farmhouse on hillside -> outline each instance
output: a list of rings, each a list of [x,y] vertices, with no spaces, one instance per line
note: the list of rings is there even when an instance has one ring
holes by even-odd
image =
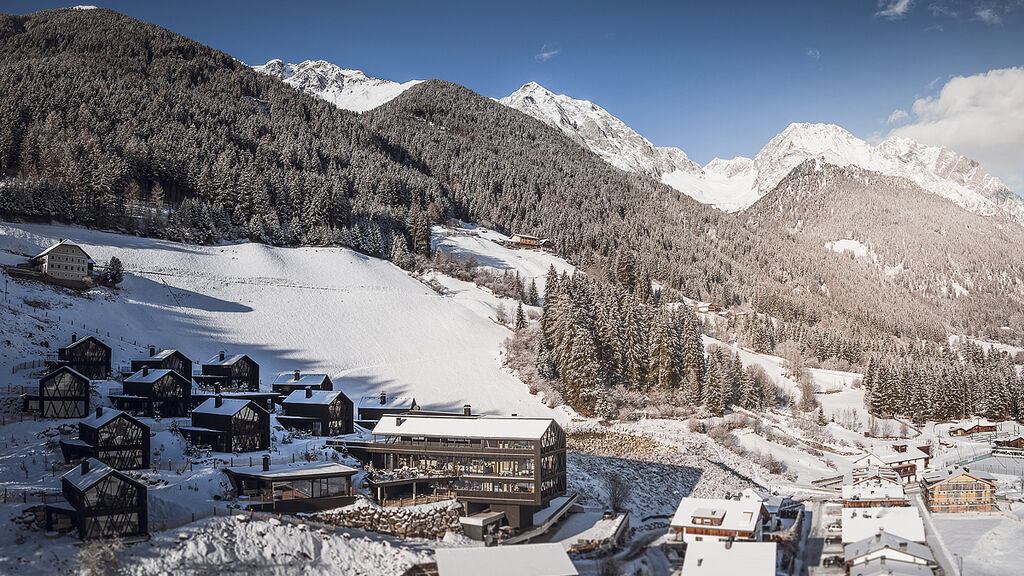
[[[268,449],[270,445],[270,413],[251,400],[227,399],[218,396],[205,401],[192,411],[192,425],[180,428],[184,436],[195,445],[208,445],[214,450],[220,452],[248,452]]]
[[[97,406],[94,415],[80,421],[78,438],[60,440],[61,450],[66,462],[74,462],[87,458],[94,458],[113,468],[120,470],[149,468],[150,462],[150,427],[125,412]]]
[[[78,530],[79,537],[83,539],[140,536],[148,534],[148,511],[146,485],[90,457],[61,477],[63,502],[45,505],[45,525],[47,531],[66,532],[73,528]]]
[[[534,236],[523,234],[513,234],[510,238],[510,242],[513,246],[523,248],[536,249],[553,250],[554,245],[552,241],[548,239],[541,239]]]
[[[46,279],[55,283],[75,287],[83,287],[89,285],[94,269],[94,262],[80,246],[67,240],[62,240],[28,260],[28,265]]]

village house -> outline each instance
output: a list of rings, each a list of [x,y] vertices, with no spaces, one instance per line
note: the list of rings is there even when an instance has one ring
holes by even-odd
[[[66,532],[76,528],[81,539],[145,536],[148,532],[148,513],[147,490],[144,484],[115,469],[93,458],[88,458],[62,476],[61,481],[64,502],[45,505],[45,525],[47,531]]]
[[[82,418],[88,415],[90,408],[90,398],[91,390],[90,381],[86,376],[67,366],[62,366],[44,375],[39,381],[38,395],[25,395],[24,408],[27,412],[35,407],[43,418]]]
[[[897,472],[886,466],[870,465],[862,465],[853,468],[849,471],[843,474],[812,481],[812,485],[821,488],[840,492],[844,486],[868,485],[879,486],[886,484],[902,484],[902,479]]]
[[[954,437],[971,436],[984,433],[994,433],[999,429],[997,424],[985,421],[980,421],[973,424],[966,424],[950,428],[949,435]]]
[[[205,401],[192,411],[192,425],[180,429],[185,438],[195,445],[207,445],[217,452],[248,452],[268,449],[270,445],[270,413],[252,401],[215,397]]]
[[[192,377],[201,389],[211,390],[217,387],[224,391],[245,391],[258,392],[260,383],[259,374],[259,365],[246,354],[226,355],[225,351],[220,351],[217,355],[211,358],[201,366],[201,373]]]
[[[511,546],[439,548],[435,552],[437,576],[462,576],[476,574],[486,574],[490,576],[578,576],[578,572],[568,555],[559,543],[542,543]]]
[[[192,382],[176,370],[164,368],[151,368],[143,364],[139,371],[124,379],[122,393],[109,395],[111,402],[120,409],[143,413],[147,416],[175,417],[186,416],[191,405]]]
[[[842,541],[844,545],[861,541],[884,531],[912,542],[925,543],[924,525],[917,507],[911,506],[905,507],[845,508],[841,510]]]
[[[111,373],[111,359],[112,353],[111,348],[92,335],[78,340],[77,334],[72,334],[72,343],[65,347],[58,349],[55,360],[48,360],[47,364],[52,368],[69,367],[91,380],[100,380],[108,378]]]
[[[919,447],[911,446],[904,444],[892,444],[890,453],[881,455],[869,453],[853,461],[854,466],[866,466],[887,467],[892,469],[901,477],[904,482],[917,482],[921,481],[924,471],[930,460],[930,455]]]
[[[687,576],[734,576],[742,574],[744,576],[776,576],[777,547],[775,542],[762,542],[709,540],[691,542],[687,547],[682,572]]]
[[[383,416],[372,431],[375,442],[347,442],[348,451],[371,467],[367,482],[381,503],[410,497],[410,502],[415,502],[418,495],[434,499],[456,498],[463,504],[467,517],[489,511],[515,531],[533,526],[535,514],[566,492],[566,436],[560,425],[551,418],[495,417],[473,415],[409,414],[400,415],[390,414]]]
[[[271,466],[270,455],[264,455],[261,465],[244,467],[228,467],[225,471],[231,483],[233,496],[247,498],[249,509],[288,513],[311,512],[347,506],[355,501],[352,489],[352,478],[358,470],[335,462],[311,462]]]
[[[894,484],[886,482],[877,485],[870,483],[842,486],[842,499],[844,508],[894,507],[908,506],[909,502],[902,484]]]
[[[888,562],[894,562],[932,566],[936,563],[933,554],[927,545],[909,540],[881,529],[880,532],[856,542],[848,544],[844,547],[844,558],[847,566],[855,566],[868,563],[875,560],[884,559]]]
[[[97,407],[93,415],[79,422],[77,438],[60,440],[61,451],[66,462],[75,462],[88,458],[94,458],[113,468],[120,470],[149,468],[150,462],[150,427],[125,412],[101,407]]]
[[[314,390],[333,390],[333,383],[327,374],[308,374],[302,373],[299,369],[292,372],[284,372],[278,375],[272,384],[272,391],[279,394],[281,398],[285,398],[293,392],[297,390],[313,389]]]
[[[552,241],[547,239],[541,239],[534,236],[523,234],[513,234],[510,238],[510,242],[513,246],[523,248],[536,249],[553,250],[554,246]]]
[[[219,385],[214,385],[212,390],[201,389],[193,387],[191,391],[191,407],[195,407],[200,405],[206,401],[218,397],[226,399],[249,401],[253,402],[268,412],[272,412],[275,405],[279,403],[281,399],[281,395],[275,392],[254,392],[242,390],[240,391],[222,391]]]
[[[994,440],[993,455],[1007,455],[1016,456],[1024,454],[1024,437],[1021,436],[1017,436],[1013,438],[1002,440]]]
[[[736,500],[726,499],[687,498],[682,499],[670,523],[670,534],[674,541],[687,543],[722,540],[741,540],[758,542],[762,540],[764,525],[769,519],[769,515],[762,501],[751,499]]]
[[[149,355],[146,357],[131,359],[129,373],[136,373],[145,368],[152,370],[157,370],[162,369],[173,370],[190,382],[193,374],[192,361],[179,350],[171,349],[165,349],[158,352],[154,346],[149,346]]]
[[[74,287],[83,287],[89,284],[94,270],[94,262],[84,250],[78,245],[66,240],[62,240],[28,260],[29,266],[39,273],[46,279],[58,284]]]
[[[354,433],[353,414],[353,403],[341,390],[306,389],[293,391],[282,402],[283,415],[278,417],[279,423],[287,427],[307,430],[317,436],[332,436]]]
[[[413,397],[390,396],[383,391],[377,396],[361,396],[357,409],[356,423],[367,428],[373,428],[384,414],[402,414],[418,410],[419,406]]]
[[[926,503],[931,511],[936,513],[947,512],[990,511],[995,509],[995,494],[997,486],[995,478],[985,473],[971,472],[969,468],[952,467],[927,473],[924,478],[924,490]]]

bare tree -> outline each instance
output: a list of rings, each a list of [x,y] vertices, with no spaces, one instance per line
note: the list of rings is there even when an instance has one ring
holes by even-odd
[[[613,473],[606,476],[607,503],[609,508],[617,512],[623,511],[631,495],[632,490],[632,486],[623,480],[619,475]]]

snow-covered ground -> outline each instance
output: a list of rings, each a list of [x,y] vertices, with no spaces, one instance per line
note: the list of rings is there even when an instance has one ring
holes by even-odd
[[[996,514],[963,513],[959,514],[933,514],[932,519],[938,533],[946,547],[963,559],[963,574],[974,576],[1003,576],[1021,573],[1021,566],[1024,556],[1021,552],[1020,542],[1024,539],[1024,527],[1019,516]]]

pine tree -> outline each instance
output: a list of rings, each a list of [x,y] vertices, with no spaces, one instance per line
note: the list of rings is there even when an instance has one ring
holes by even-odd
[[[518,302],[517,307],[515,319],[514,329],[518,331],[526,327],[527,325],[527,320],[523,310],[522,302]]]
[[[529,305],[535,306],[539,305],[540,299],[539,293],[537,288],[535,279],[531,279],[531,281],[527,291],[526,298]]]
[[[104,275],[104,279],[107,284],[113,287],[115,287],[123,281],[123,266],[120,260],[116,256],[112,256],[109,261]]]

